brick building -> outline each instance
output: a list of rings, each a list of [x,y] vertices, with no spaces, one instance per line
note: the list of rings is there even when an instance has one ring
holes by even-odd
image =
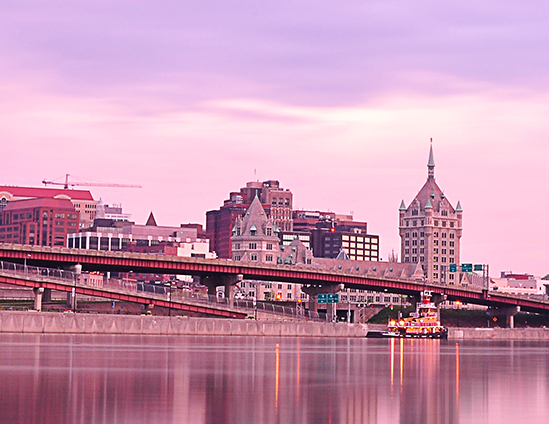
[[[65,246],[67,234],[77,231],[79,223],[79,214],[72,203],[67,199],[45,198],[37,198],[25,200],[10,201],[0,213],[0,242],[47,246]]]
[[[43,188],[28,187],[6,186],[0,186],[0,211],[4,209],[11,201],[41,198],[66,199],[70,201],[79,214],[80,219],[79,228],[87,228],[92,226],[96,213],[96,207],[98,202],[93,199],[90,191],[86,190],[61,189]]]
[[[232,258],[232,248],[231,241],[232,233],[237,217],[242,217],[256,196],[262,205],[267,217],[271,218],[278,229],[282,231],[293,231],[292,211],[293,203],[293,196],[290,190],[281,188],[279,182],[275,180],[268,180],[263,182],[255,181],[249,182],[238,192],[231,192],[221,208],[217,210],[211,210],[206,213],[206,234],[210,241],[210,248],[221,258]]]

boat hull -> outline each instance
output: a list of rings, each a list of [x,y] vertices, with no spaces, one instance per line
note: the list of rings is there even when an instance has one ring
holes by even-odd
[[[392,331],[370,331],[366,334],[366,338],[410,338],[433,339],[448,339],[448,330],[444,328],[442,332],[430,333],[425,334],[421,333],[411,333]]]

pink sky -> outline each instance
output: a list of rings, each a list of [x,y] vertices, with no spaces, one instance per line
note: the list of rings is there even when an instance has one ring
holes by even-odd
[[[399,253],[398,208],[402,199],[408,205],[426,179],[429,139],[433,137],[437,181],[454,206],[460,200],[464,210],[462,262],[489,263],[493,276],[503,269],[544,275],[549,273],[548,177],[549,149],[549,26],[549,5],[544,2],[479,2],[313,1],[268,3],[252,1],[173,2],[87,1],[47,1],[0,3],[0,134],[3,156],[1,184],[39,186],[42,179],[53,179],[68,173],[90,180],[143,185],[143,189],[91,189],[107,203],[119,203],[142,224],[152,209],[161,225],[176,225],[183,222],[205,222],[205,211],[218,208],[229,193],[251,180],[276,179],[293,191],[296,208],[354,212],[355,219],[368,221],[370,232],[380,235],[383,260],[393,249]]]

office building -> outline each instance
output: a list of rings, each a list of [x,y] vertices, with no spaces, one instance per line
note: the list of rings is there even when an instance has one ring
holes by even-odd
[[[458,283],[459,274],[449,271],[450,264],[460,264],[460,241],[462,234],[462,208],[459,200],[454,208],[435,180],[434,170],[435,166],[432,144],[429,155],[427,180],[407,208],[403,200],[399,209],[399,232],[401,239],[401,262],[420,263],[423,267],[427,282],[454,284]]]

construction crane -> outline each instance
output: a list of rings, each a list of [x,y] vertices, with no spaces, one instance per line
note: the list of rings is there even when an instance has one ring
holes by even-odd
[[[65,174],[65,182],[59,182],[44,180],[42,182],[45,186],[52,185],[63,185],[64,189],[68,189],[71,187],[79,186],[98,187],[110,187],[133,188],[140,188],[142,187],[139,185],[104,183],[82,182],[69,181],[70,174]]]

